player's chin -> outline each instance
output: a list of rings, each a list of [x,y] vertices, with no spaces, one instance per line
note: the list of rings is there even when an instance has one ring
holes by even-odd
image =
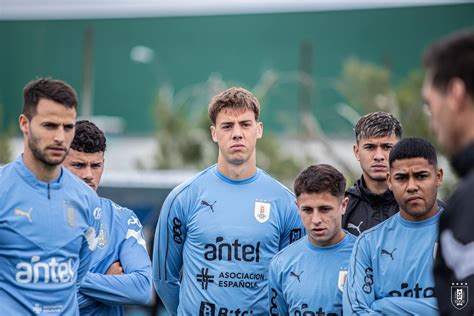
[[[231,164],[236,165],[241,165],[245,163],[248,159],[242,155],[232,155],[227,159]]]
[[[426,206],[418,206],[416,207],[408,207],[406,213],[408,213],[411,217],[416,218],[420,218],[424,216],[429,212],[426,208]]]
[[[386,181],[387,179],[387,172],[385,171],[380,171],[378,172],[372,172],[369,174],[371,179],[375,181]]]
[[[62,155],[64,156],[58,156],[48,157],[46,160],[49,165],[54,166],[61,165],[65,159],[66,158],[66,154]]]

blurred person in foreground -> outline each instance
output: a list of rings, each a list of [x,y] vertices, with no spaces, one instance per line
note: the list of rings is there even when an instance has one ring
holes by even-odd
[[[473,29],[457,33],[435,43],[426,52],[424,58],[426,73],[422,93],[431,114],[431,126],[433,131],[448,157],[454,170],[463,179],[449,199],[447,208],[440,220],[440,250],[438,254],[434,271],[436,283],[436,293],[442,315],[474,315],[474,300],[472,294],[474,290],[474,231],[471,227],[474,223],[474,31]]]
[[[388,188],[387,178],[388,166],[388,156],[392,148],[399,140],[402,136],[402,128],[399,120],[389,113],[383,112],[373,112],[365,115],[358,121],[354,129],[355,133],[356,143],[353,147],[353,151],[356,158],[359,162],[362,170],[362,175],[351,188],[347,189],[346,196],[350,199],[345,213],[343,217],[342,227],[351,233],[357,236],[366,230],[382,222],[398,212],[399,207],[392,193]]]
[[[303,235],[303,226],[299,217],[293,193],[256,166],[256,146],[263,133],[263,124],[259,121],[260,105],[256,97],[247,90],[233,87],[220,93],[211,99],[208,110],[211,123],[211,135],[219,150],[216,164],[209,167],[176,188],[168,195],[162,208],[156,230],[153,257],[153,270],[155,287],[168,311],[173,315],[260,315],[268,313],[268,268],[272,257],[279,251]]]
[[[31,315],[36,314],[79,315],[77,296],[78,289],[91,264],[92,254],[96,247],[100,222],[92,215],[100,211],[100,203],[96,193],[61,165],[66,156],[73,138],[76,120],[77,99],[75,90],[64,81],[41,78],[27,84],[23,91],[24,100],[22,113],[19,118],[19,123],[24,139],[24,152],[15,161],[0,168],[0,310],[2,315]]]
[[[349,260],[356,237],[342,230],[341,221],[349,198],[344,197],[346,181],[341,172],[329,165],[321,164],[310,166],[301,172],[295,181],[294,187],[299,213],[306,230],[306,236],[279,252],[272,260],[269,272],[269,283],[270,315],[325,315],[329,316],[342,315],[342,294],[346,279]]]
[[[108,199],[100,198],[101,206],[101,213],[95,213],[94,216],[101,221],[97,248],[93,256],[91,268],[85,277],[80,287],[79,302],[81,315],[123,315],[123,305],[143,305],[148,302],[152,294],[151,263],[143,236],[142,225],[133,211],[120,206]],[[98,188],[104,169],[104,155],[106,148],[106,139],[104,133],[93,123],[87,120],[77,121],[75,134],[69,153],[64,162],[64,166],[87,184],[94,190]]]
[[[350,261],[346,286],[344,293],[344,315],[358,315],[362,314],[385,315],[438,315],[437,304],[434,292],[434,281],[432,273],[437,246],[438,222],[443,209],[437,202],[437,190],[443,180],[443,171],[438,167],[436,150],[427,140],[412,137],[400,140],[392,149],[389,156],[389,166],[388,183],[399,205],[400,211],[382,223],[362,233],[355,243]]]

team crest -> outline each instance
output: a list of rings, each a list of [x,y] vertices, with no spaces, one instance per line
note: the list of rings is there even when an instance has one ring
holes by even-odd
[[[338,287],[341,292],[342,292],[346,283],[347,279],[347,270],[341,270],[339,271],[338,280]]]
[[[269,219],[270,213],[271,204],[270,203],[260,202],[255,202],[255,204],[254,215],[257,221],[261,223],[264,223]]]
[[[97,247],[101,248],[102,249],[106,247],[108,239],[108,231],[106,226],[101,224],[98,237]]]
[[[65,201],[64,208],[65,213],[66,221],[69,227],[74,228],[75,226],[75,211],[70,202]]]
[[[468,288],[467,283],[452,283],[451,290],[451,302],[454,307],[459,310],[463,309],[467,304],[468,302]]]

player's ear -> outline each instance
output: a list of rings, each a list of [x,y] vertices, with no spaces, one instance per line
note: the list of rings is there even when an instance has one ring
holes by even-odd
[[[257,122],[257,139],[258,139],[262,138],[263,134],[263,123],[261,122]]]
[[[213,125],[211,125],[210,128],[211,136],[213,141],[217,143],[216,127]]]
[[[359,154],[359,146],[357,143],[353,145],[353,151],[355,158],[359,161],[360,161]]]
[[[346,211],[347,206],[349,201],[349,198],[348,197],[344,197],[341,203],[341,215],[344,215]]]
[[[443,180],[444,172],[442,168],[438,168],[436,171],[437,185],[437,187],[440,187],[442,184]]]
[[[463,80],[462,80],[458,78],[453,78],[450,83],[448,87],[449,94],[454,102],[449,102],[448,105],[451,109],[457,113],[462,113],[464,109],[462,108],[467,105],[466,104],[465,100],[468,96],[466,92],[466,86]]]
[[[392,178],[391,177],[390,172],[387,173],[387,178],[386,180],[389,190],[393,191],[392,190],[392,186],[391,182]]]
[[[19,124],[20,128],[23,133],[23,134],[27,135],[29,130],[29,119],[25,116],[27,115],[21,114],[19,117]]]

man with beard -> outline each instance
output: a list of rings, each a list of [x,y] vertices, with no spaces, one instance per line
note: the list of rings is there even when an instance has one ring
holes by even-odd
[[[80,284],[90,267],[92,252],[96,248],[101,209],[98,197],[91,189],[71,173],[61,166],[74,136],[77,102],[76,94],[72,87],[62,81],[49,79],[38,79],[29,83],[23,90],[24,98],[23,111],[19,118],[19,122],[24,138],[24,153],[13,162],[0,169],[0,277],[1,281],[0,296],[1,313],[7,315],[51,313],[58,314],[78,315],[77,291]]]
[[[448,205],[440,220],[440,249],[438,253],[434,270],[436,285],[436,293],[442,315],[474,315],[474,300],[471,293],[474,289],[474,235],[472,227],[474,220],[474,29],[455,34],[432,45],[426,52],[424,61],[426,72],[423,88],[423,96],[431,114],[431,126],[433,131],[448,157],[454,170],[463,179],[448,201]]]
[[[120,206],[106,198],[100,198],[102,211],[101,218],[101,224],[97,248],[93,255],[91,270],[87,274],[81,285],[79,301],[81,315],[123,315],[124,311],[123,305],[145,305],[149,300],[152,292],[151,277],[151,264],[142,230],[142,225],[133,211]],[[97,191],[104,169],[104,155],[106,148],[106,139],[104,133],[92,122],[85,120],[76,122],[76,130],[69,154],[64,162],[66,168],[85,182],[93,189]]]
[[[343,315],[437,315],[437,305],[434,293],[434,282],[432,271],[437,244],[437,224],[443,209],[437,201],[437,189],[442,184],[443,170],[438,168],[436,151],[428,141],[420,138],[406,138],[399,141],[392,149],[389,156],[390,171],[388,175],[388,183],[399,205],[400,211],[384,222],[362,233],[355,243],[350,260],[346,285],[343,300]]]
[[[390,114],[385,112],[373,112],[362,117],[357,123],[355,129],[356,144],[353,147],[353,151],[356,158],[360,163],[362,174],[361,178],[350,188],[346,192],[346,196],[349,197],[349,202],[345,213],[343,217],[342,227],[351,233],[357,236],[366,230],[382,222],[387,219],[398,211],[398,205],[394,198],[393,194],[388,188],[386,177],[388,170],[388,156],[392,148],[402,136],[402,128],[397,118]]]

